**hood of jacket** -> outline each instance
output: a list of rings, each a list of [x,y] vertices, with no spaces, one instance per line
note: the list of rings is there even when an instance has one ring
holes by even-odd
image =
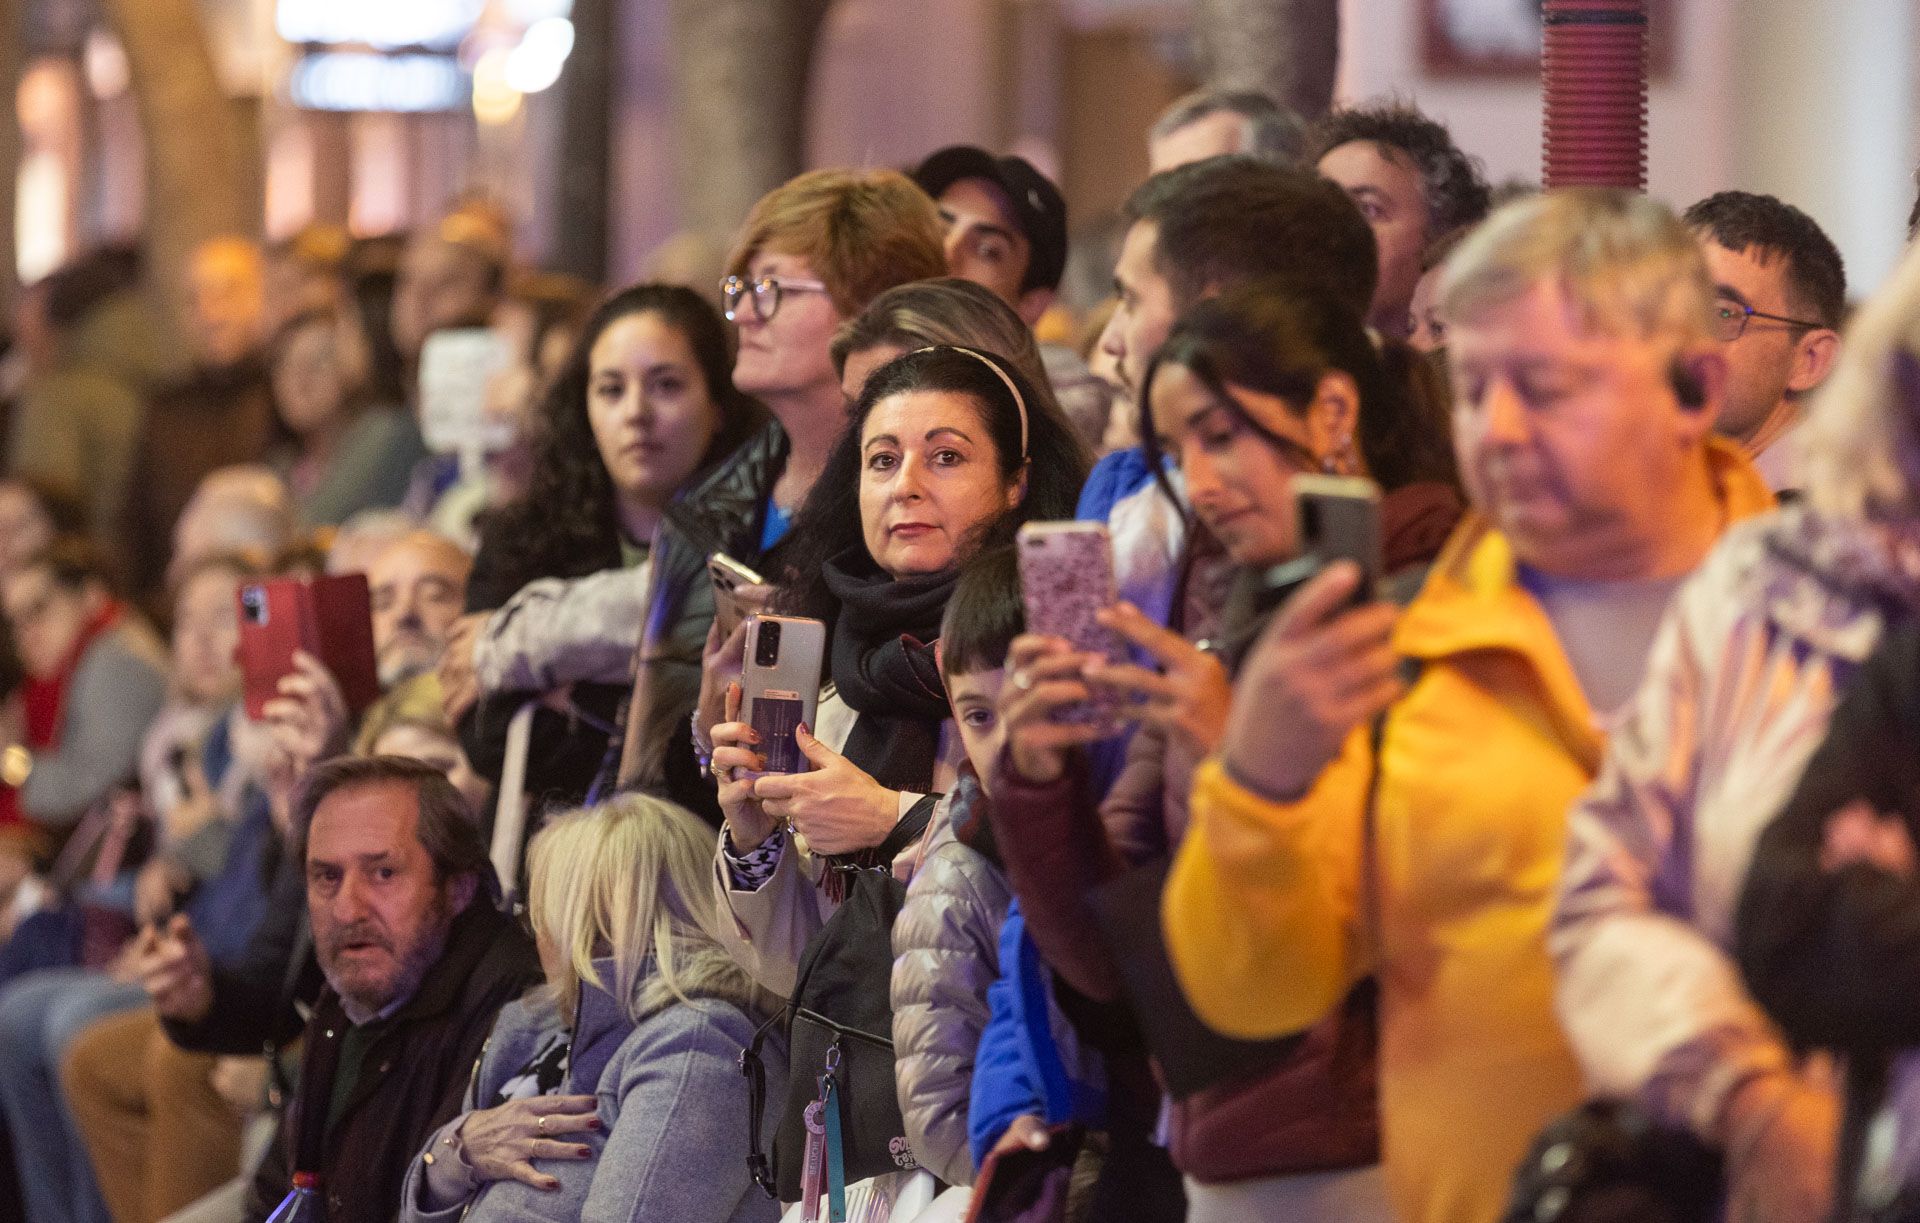
[[[593,963],[601,986],[582,981],[576,1005],[568,1069],[569,1090],[585,1094],[594,1092],[607,1065],[638,1026],[684,1000],[710,999],[725,1002],[754,1017],[770,1010],[748,976],[719,946],[683,945],[676,957],[677,995],[657,969],[656,961],[650,956],[641,967],[634,1008],[625,1007],[604,987],[615,982],[615,965],[611,958],[598,958]]]

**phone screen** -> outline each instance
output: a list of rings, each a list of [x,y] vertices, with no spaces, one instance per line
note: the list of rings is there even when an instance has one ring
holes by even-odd
[[[796,731],[804,715],[804,704],[798,692],[769,689],[755,696],[750,723],[760,738],[767,771],[773,773],[797,773],[805,770],[805,762],[798,749]]]

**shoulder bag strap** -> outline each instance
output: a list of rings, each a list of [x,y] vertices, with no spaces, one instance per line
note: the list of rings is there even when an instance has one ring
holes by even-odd
[[[769,1033],[788,1016],[784,1007],[772,1015],[757,1029],[752,1040],[739,1056],[740,1071],[747,1080],[749,1096],[748,1123],[748,1167],[751,1179],[771,1199],[778,1200],[777,1182],[769,1153],[763,1147],[763,1117],[767,1100],[767,1077],[761,1051]]]

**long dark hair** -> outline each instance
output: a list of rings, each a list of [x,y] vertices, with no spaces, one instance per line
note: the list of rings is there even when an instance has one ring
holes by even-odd
[[[541,430],[526,496],[490,516],[482,526],[482,546],[511,576],[505,585],[515,589],[541,577],[577,577],[617,567],[622,559],[613,485],[593,436],[587,410],[591,350],[601,335],[617,321],[636,314],[655,313],[686,337],[719,414],[718,428],[697,470],[706,470],[732,452],[766,419],[763,407],[732,385],[732,341],[718,312],[694,291],[678,285],[645,284],[624,289],[604,302],[587,321],[569,357],[543,395],[540,411]]]
[[[1176,364],[1190,371],[1239,422],[1274,447],[1293,449],[1287,442],[1249,416],[1229,392],[1229,384],[1279,397],[1295,415],[1304,417],[1327,373],[1339,371],[1354,379],[1360,398],[1355,442],[1372,478],[1388,491],[1416,482],[1459,483],[1446,416],[1422,374],[1420,354],[1392,340],[1379,349],[1352,307],[1310,284],[1264,280],[1239,286],[1196,304],[1181,316],[1149,366],[1138,402],[1140,437],[1154,471],[1164,469],[1150,410],[1152,387],[1160,368]]]
[[[1010,541],[1023,522],[1071,518],[1090,463],[1079,437],[1059,409],[1036,396],[1026,377],[1004,357],[975,350],[943,346],[923,349],[898,357],[871,374],[844,430],[791,526],[790,576],[777,601],[784,613],[818,618],[832,625],[839,607],[823,576],[827,562],[851,549],[865,547],[859,502],[861,433],[866,419],[881,400],[908,391],[941,391],[968,395],[978,404],[996,450],[1002,479],[1011,483],[1026,469],[1027,489],[1019,504],[990,523],[976,539],[965,541],[967,554]],[[1026,406],[1027,442],[1023,461],[1020,408],[1009,389],[1009,381]]]

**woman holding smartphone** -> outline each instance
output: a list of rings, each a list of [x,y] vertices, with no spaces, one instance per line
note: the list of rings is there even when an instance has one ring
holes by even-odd
[[[811,770],[799,774],[753,776],[767,767],[766,742],[739,716],[738,686],[728,696],[732,717],[715,728],[713,767],[727,824],[720,846],[720,889],[729,912],[728,948],[762,985],[785,997],[792,993],[802,951],[833,909],[827,859],[857,862],[886,841],[902,818],[952,784],[963,755],[934,653],[941,617],[964,562],[984,546],[1006,541],[1024,521],[1068,516],[1086,469],[1085,452],[1058,409],[1042,408],[1025,376],[1002,357],[947,345],[907,353],[873,372],[854,408],[851,421],[795,521],[797,583],[775,598],[780,613],[823,621],[828,641],[816,726],[799,726],[794,737]]]
[[[1296,557],[1302,546],[1290,481],[1306,473],[1371,477],[1383,487],[1382,528],[1388,574],[1430,561],[1461,512],[1444,421],[1407,391],[1407,372],[1419,358],[1398,344],[1382,355],[1352,309],[1312,289],[1256,283],[1198,304],[1178,322],[1143,381],[1141,435],[1157,468],[1163,455],[1177,471],[1195,520],[1171,628],[1163,628],[1126,603],[1101,612],[1101,620],[1159,665],[1153,670],[1079,654],[1066,642],[1026,634],[1012,644],[1000,708],[1009,739],[999,761],[993,826],[1033,939],[1062,978],[1093,999],[1126,1005],[1121,971],[1097,929],[1087,894],[1130,868],[1166,858],[1185,830],[1187,793],[1196,765],[1220,744],[1228,711],[1235,646],[1258,629],[1253,596],[1266,569]],[[1364,989],[1286,1058],[1174,1102],[1169,1153],[1186,1179],[1190,1219],[1383,1220],[1390,1217],[1377,1164],[1368,990]],[[1138,723],[1122,772],[1105,800],[1092,793],[1084,746],[1111,729],[1056,722],[1055,713],[1100,691],[1116,697],[1124,719]],[[1117,1151],[1137,1145],[1126,1121],[1152,1122],[1160,1104],[1152,1097],[1115,1107]]]
[[[528,789],[549,800],[583,799],[606,753],[638,635],[637,614],[622,631],[605,603],[566,598],[572,580],[611,575],[622,588],[646,587],[630,575],[649,562],[650,545],[668,504],[695,476],[732,452],[765,419],[761,408],[732,384],[730,340],[719,314],[697,294],[681,286],[641,285],[617,293],[598,308],[549,392],[527,497],[482,522],[480,547],[468,589],[468,616],[456,626],[441,672],[450,714],[459,722],[469,756],[483,773],[498,778],[506,723],[525,700],[569,687],[576,720],[548,710],[537,718]],[[575,720],[602,730],[601,734],[573,733]]]

